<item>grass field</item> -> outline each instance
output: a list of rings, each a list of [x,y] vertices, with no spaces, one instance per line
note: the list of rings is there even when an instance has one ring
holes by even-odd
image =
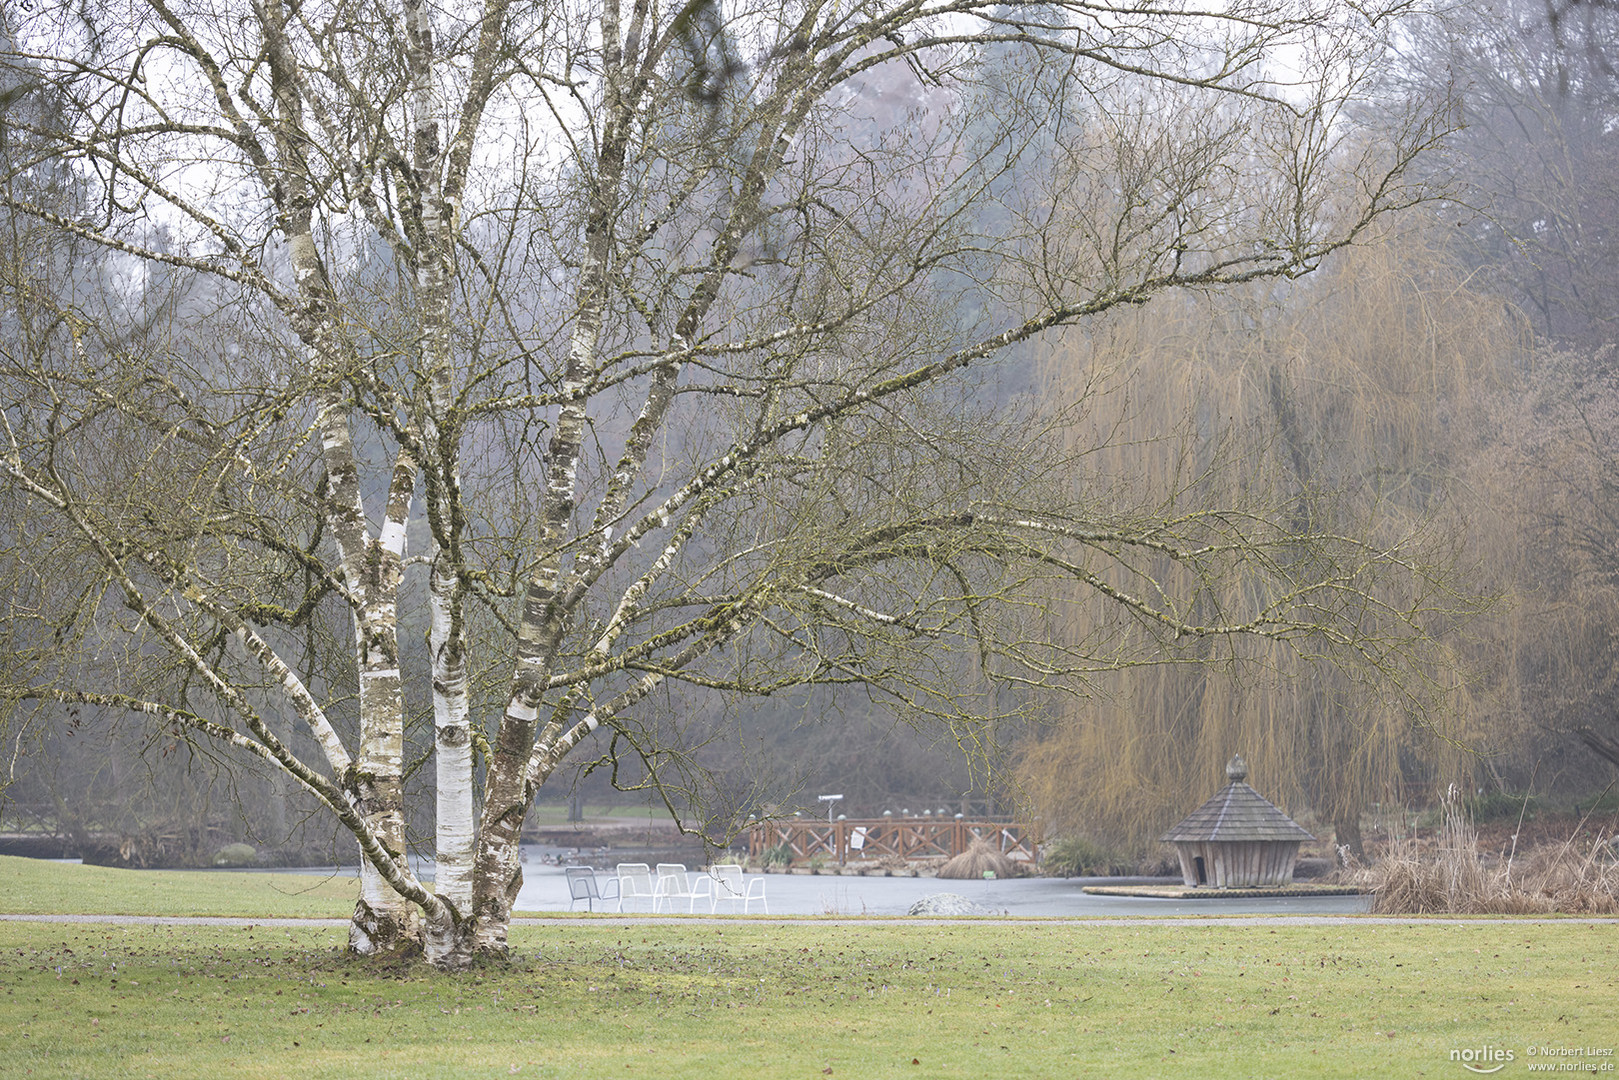
[[[0,856],[0,914],[58,914],[280,917],[345,917],[351,913],[358,893],[354,877],[202,871],[139,871]]]
[[[0,1075],[50,1077],[562,1077],[998,1077],[1339,1077],[1468,1076],[1450,1051],[1493,1048],[1514,1053],[1499,1077],[1527,1074],[1530,1046],[1613,1050],[1619,1043],[1619,926],[1567,922],[1241,927],[1210,920],[1139,928],[1032,922],[932,926],[676,921],[651,925],[602,920],[514,928],[514,962],[450,978],[409,965],[385,969],[343,957],[343,930],[312,927],[215,928],[0,923]],[[27,872],[0,865],[0,908],[16,908],[10,886]],[[187,904],[220,910],[231,905],[191,896]],[[56,867],[41,873],[54,881],[78,868]]]

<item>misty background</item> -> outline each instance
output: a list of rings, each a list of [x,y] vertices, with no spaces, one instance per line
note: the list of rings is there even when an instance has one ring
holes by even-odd
[[[1206,664],[1192,643],[1153,662],[1099,664],[1076,691],[982,685],[971,739],[860,686],[791,688],[767,697],[737,697],[671,681],[647,702],[639,725],[669,772],[650,790],[642,752],[599,735],[539,796],[542,813],[576,798],[591,808],[663,809],[667,796],[684,823],[722,841],[750,814],[822,812],[815,795],[839,791],[849,817],[972,801],[1040,822],[1047,837],[1078,837],[1130,856],[1149,852],[1161,831],[1223,782],[1225,761],[1240,751],[1259,790],[1353,851],[1371,814],[1433,805],[1446,785],[1573,806],[1608,793],[1619,773],[1619,180],[1619,3],[1517,0],[1460,6],[1420,24],[1385,77],[1401,91],[1452,100],[1458,126],[1424,166],[1430,197],[1305,277],[1207,294],[1169,294],[1027,344],[965,392],[961,409],[1019,418],[1088,453],[1075,487],[1160,492],[1165,501],[1250,497],[1292,507],[1302,530],[1373,520],[1392,533],[1418,535],[1453,596],[1423,630],[1442,646],[1426,668],[1436,706],[1419,712],[1366,676],[1273,643],[1246,643]],[[206,863],[221,845],[238,840],[306,861],[349,860],[351,846],[283,774],[89,707],[35,712],[8,705],[0,832],[37,831],[119,864]],[[81,301],[100,301],[134,348],[222,301],[195,280],[127,280],[91,251],[59,253]],[[1081,592],[1055,596],[1031,624],[1057,642],[1130,632]],[[407,737],[407,791],[431,789],[432,717],[419,712]],[[79,664],[115,664],[90,629],[61,644]],[[978,228],[1019,213],[1019,174],[1012,172]],[[898,83],[867,88],[878,110],[918,108],[914,89]],[[400,625],[406,671],[424,672],[425,625]],[[340,717],[353,673],[334,661],[325,690]],[[431,800],[410,798],[414,842],[430,841]],[[340,634],[311,628],[305,662],[342,647]],[[477,708],[498,712],[499,670]],[[406,701],[426,701],[427,686],[406,686]],[[41,628],[11,624],[8,635],[39,635]]]

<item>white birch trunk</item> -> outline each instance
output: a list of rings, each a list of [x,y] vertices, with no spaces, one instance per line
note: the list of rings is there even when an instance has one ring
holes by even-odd
[[[549,462],[541,552],[528,585],[519,630],[511,693],[490,755],[476,849],[474,946],[479,952],[504,954],[512,902],[522,882],[518,847],[523,819],[533,795],[528,765],[536,740],[538,713],[555,650],[564,632],[562,617],[552,606],[561,580],[561,539],[568,528],[577,497],[578,462],[588,417],[582,391],[594,366],[603,314],[603,288],[608,264],[610,212],[616,192],[623,147],[621,142],[607,144],[602,170],[601,190],[586,229],[586,254],[578,288],[579,312],[571,340],[563,391],[568,401],[560,410]],[[616,25],[604,15],[604,29],[616,34]]]
[[[406,524],[416,476],[415,463],[403,451],[396,461],[384,526],[377,540],[366,540],[369,553],[363,568],[364,605],[356,621],[356,653],[359,667],[361,739],[355,779],[359,810],[391,856],[403,863],[406,847],[403,808],[403,705],[397,637],[397,597],[402,580]],[[421,932],[415,908],[390,884],[387,874],[368,860],[362,860],[360,868],[361,895],[350,930],[350,946],[357,953],[413,947]]]
[[[360,689],[361,733],[356,782],[362,816],[391,855],[402,861],[406,850],[402,809],[403,730],[400,678],[396,660],[377,656],[383,650],[361,643],[357,650],[361,659]],[[398,947],[418,936],[413,909],[370,861],[363,859],[360,865],[360,898],[350,932],[350,948],[361,954]]]
[[[426,959],[439,966],[459,967],[469,958],[461,921],[470,916],[473,908],[473,856],[476,835],[473,790],[473,761],[465,642],[455,596],[456,582],[454,575],[442,569],[443,557],[435,562],[430,597],[432,621],[430,635],[435,726],[436,802],[436,895],[453,911],[453,923],[429,922],[425,936]]]
[[[404,0],[407,47],[412,79],[414,169],[421,180],[420,243],[415,269],[421,320],[420,341],[427,374],[429,407],[422,423],[422,445],[426,454],[428,511],[434,541],[429,599],[431,620],[429,637],[435,730],[436,802],[436,895],[444,904],[448,917],[429,919],[423,936],[427,959],[439,967],[460,968],[471,961],[475,820],[473,741],[469,718],[468,657],[462,579],[459,437],[451,332],[451,286],[460,200],[474,135],[490,90],[501,49],[506,0],[490,0],[485,4],[470,88],[447,152],[441,132],[443,104],[435,77],[436,50],[431,13],[422,0]]]
[[[362,501],[347,398],[336,382],[344,356],[334,312],[335,301],[314,234],[315,193],[306,172],[298,166],[308,138],[297,56],[286,36],[289,14],[280,0],[269,0],[259,12],[276,105],[275,143],[282,186],[278,201],[298,295],[294,326],[304,346],[307,365],[316,380],[323,458],[329,485],[324,510],[353,603],[361,730],[356,765],[339,781],[376,844],[361,860],[361,894],[351,923],[350,945],[359,954],[411,946],[417,937],[412,906],[390,882],[407,878],[402,802],[403,715],[397,642],[397,596],[401,578],[405,525],[416,468],[408,454],[400,454],[391,483],[384,540],[371,538]]]

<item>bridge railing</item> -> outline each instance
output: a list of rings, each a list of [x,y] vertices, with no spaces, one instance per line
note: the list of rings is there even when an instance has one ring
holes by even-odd
[[[748,854],[757,860],[769,852],[785,847],[794,861],[809,860],[819,856],[842,865],[850,859],[944,859],[965,852],[979,839],[1016,861],[1033,863],[1038,860],[1039,842],[1036,830],[1028,823],[958,819],[880,818],[829,822],[798,819],[755,823],[748,830]]]

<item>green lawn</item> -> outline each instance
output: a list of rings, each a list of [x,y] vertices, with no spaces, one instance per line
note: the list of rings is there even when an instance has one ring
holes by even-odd
[[[581,806],[584,817],[578,824],[585,827],[607,824],[634,824],[645,823],[665,828],[669,827],[670,823],[666,812],[627,804],[598,804]],[[567,825],[567,802],[541,802],[531,807],[525,819],[528,825]]]
[[[344,958],[341,928],[212,928],[0,923],[0,1075],[51,1077],[464,1077],[802,1077],[1466,1077],[1449,1051],[1494,1046],[1515,1055],[1499,1076],[1525,1076],[1530,1046],[1613,1048],[1619,1043],[1619,927],[1566,922],[1244,927],[1216,921],[1125,928],[1036,922],[932,926],[730,922],[718,926],[676,921],[647,926],[602,918],[585,925],[519,926],[513,930],[514,963],[451,977],[407,965],[385,968]]]
[[[199,871],[137,871],[0,856],[0,913],[278,917],[347,917],[354,908],[358,888],[353,877]]]

